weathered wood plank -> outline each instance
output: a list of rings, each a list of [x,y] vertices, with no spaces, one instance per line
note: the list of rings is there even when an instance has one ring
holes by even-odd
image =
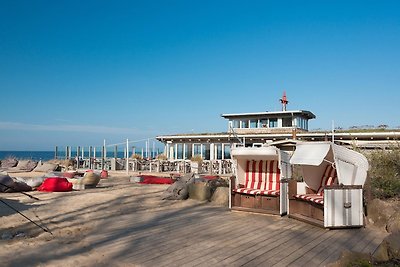
[[[307,241],[312,240],[317,236],[319,236],[323,233],[322,229],[309,229],[305,231],[299,231],[289,239],[283,242],[278,246],[273,248],[258,256],[249,261],[242,266],[256,266],[263,265],[267,263],[269,266],[274,264],[278,262],[286,256],[295,249],[300,249],[302,244]],[[275,243],[281,240],[274,240]]]
[[[292,263],[298,261],[302,256],[307,254],[317,246],[322,243],[325,242],[329,242],[329,240],[334,234],[334,232],[330,231],[326,231],[316,238],[315,238],[306,244],[304,244],[300,247],[297,248],[299,249],[294,249],[290,254],[285,256],[286,257],[280,257],[280,260],[276,262],[277,263],[272,266],[287,266]]]
[[[245,264],[250,261],[259,256],[279,246],[288,240],[295,237],[300,232],[305,232],[310,231],[313,227],[305,224],[296,222],[294,227],[287,229],[281,230],[277,230],[277,234],[270,239],[266,239],[265,242],[259,242],[248,248],[243,250],[239,253],[220,262],[223,264],[232,264],[236,266]]]
[[[127,259],[134,258],[138,262],[144,262],[155,257],[160,257],[164,255],[168,255],[171,251],[177,250],[177,247],[181,247],[191,243],[200,235],[211,231],[217,231],[226,227],[233,229],[237,226],[237,230],[240,230],[240,226],[239,219],[233,219],[229,217],[219,216],[217,218],[226,221],[226,226],[222,225],[218,225],[216,219],[217,213],[215,216],[211,216],[201,221],[192,221],[188,222],[184,225],[169,228],[168,231],[164,231],[157,235],[150,235],[145,242],[144,246],[127,255]],[[153,253],[157,250],[157,254]]]
[[[317,257],[322,254],[323,251],[329,248],[334,241],[338,238],[340,239],[340,238],[344,237],[345,233],[344,231],[337,231],[331,230],[329,231],[330,237],[326,239],[321,239],[320,242],[316,242],[316,244],[307,251],[303,253],[302,249],[297,252],[299,253],[295,253],[296,257],[298,254],[304,254],[289,263],[288,266],[306,266],[307,262],[308,262],[315,257]]]
[[[339,230],[341,231],[345,231],[348,236],[348,238],[344,240],[345,239],[340,240],[336,239],[334,244],[330,247],[331,251],[331,253],[322,261],[317,264],[324,265],[325,265],[331,262],[338,260],[340,256],[342,251],[347,250],[351,250],[358,244],[363,244],[364,242],[368,242],[368,232],[366,231],[361,231],[365,229],[348,229],[346,230]]]
[[[277,234],[276,230],[280,229],[280,230],[289,228],[295,226],[283,221],[274,223],[276,224],[265,226],[258,229],[251,225],[247,225],[247,229],[252,229],[246,233],[237,233],[234,239],[230,238],[227,242],[223,241],[220,246],[215,247],[214,251],[210,251],[206,254],[201,252],[201,255],[195,255],[198,257],[194,260],[191,260],[181,266],[193,266],[205,264],[219,264],[225,259],[233,256],[248,248],[253,246],[258,243],[264,242],[270,238],[275,234]]]
[[[229,245],[232,240],[236,242],[239,238],[239,237],[247,234],[252,232],[254,230],[249,227],[244,227],[244,222],[242,218],[239,223],[235,223],[235,227],[233,228],[229,226],[226,222],[219,222],[224,227],[223,231],[216,233],[211,229],[215,226],[213,225],[209,225],[208,233],[204,233],[200,240],[193,240],[196,242],[190,241],[195,244],[196,244],[196,248],[188,247],[174,251],[166,257],[173,260],[162,261],[161,265],[167,265],[171,262],[174,262],[178,264],[182,263],[182,265],[185,261],[200,257],[202,253],[206,253],[208,251],[213,251],[221,249],[221,244],[225,246]],[[258,229],[262,229],[265,225],[265,220],[269,220],[270,218],[263,216],[252,217],[258,220],[249,220],[250,217],[246,219],[248,220],[247,225],[252,225]]]

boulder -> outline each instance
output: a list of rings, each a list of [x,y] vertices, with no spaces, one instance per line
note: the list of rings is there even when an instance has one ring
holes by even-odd
[[[217,205],[226,206],[228,206],[229,202],[229,188],[227,187],[217,187],[211,198],[211,202],[212,202]]]
[[[387,245],[389,258],[391,259],[395,259],[400,260],[400,233],[393,233],[384,239],[384,243],[388,244]]]
[[[400,233],[400,211],[396,211],[389,219],[386,226],[386,230],[390,233]]]
[[[167,200],[182,200],[187,199],[189,195],[188,190],[189,185],[193,183],[194,181],[194,175],[188,174],[186,174],[180,178],[171,185],[165,190],[161,196],[162,199]]]
[[[381,228],[386,229],[386,226],[390,218],[394,214],[396,210],[393,208],[391,203],[383,201],[379,199],[373,199],[367,206],[367,214],[368,222],[376,226]]]
[[[198,183],[193,183],[189,185],[189,198],[201,201],[209,201],[211,197],[212,191],[211,193],[211,188],[207,182],[196,182]]]
[[[374,261],[379,262],[386,262],[390,260],[388,250],[387,244],[386,242],[382,242],[372,255],[374,260]]]

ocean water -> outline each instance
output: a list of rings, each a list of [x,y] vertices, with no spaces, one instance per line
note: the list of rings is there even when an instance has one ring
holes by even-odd
[[[0,160],[2,160],[11,157],[18,159],[18,160],[29,159],[37,161],[41,160],[43,161],[47,161],[55,158],[55,152],[53,151],[0,151]]]
[[[29,159],[37,161],[41,160],[44,161],[55,159],[55,151],[0,151],[0,160],[7,159],[5,158],[12,157],[18,159],[18,160]],[[57,156],[58,159],[65,159],[66,155],[65,151],[58,151]],[[117,151],[117,158],[125,158],[123,151]],[[110,158],[115,156],[113,151],[107,151],[107,157]],[[71,151],[71,158],[75,158],[77,154],[76,151]],[[101,158],[101,151],[96,151],[96,158]],[[88,151],[84,151],[84,158],[90,157]],[[78,156],[83,156],[80,152]],[[141,153],[136,152],[139,156]],[[156,157],[155,153],[152,157]],[[93,157],[93,151],[91,156]],[[131,157],[131,152],[130,155]]]

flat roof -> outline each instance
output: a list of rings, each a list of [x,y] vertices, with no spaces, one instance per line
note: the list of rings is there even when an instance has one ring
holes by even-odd
[[[256,117],[269,117],[285,115],[301,115],[305,116],[309,119],[313,119],[317,117],[312,113],[312,112],[304,110],[295,110],[291,111],[276,111],[270,112],[268,111],[264,112],[244,113],[220,114],[222,118],[223,117],[227,119],[232,118]]]

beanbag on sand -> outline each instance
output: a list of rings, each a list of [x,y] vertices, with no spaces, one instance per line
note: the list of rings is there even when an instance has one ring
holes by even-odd
[[[63,192],[72,191],[72,188],[73,184],[69,182],[68,181],[66,178],[54,177],[49,177],[51,178],[46,178],[42,184],[42,185],[37,188],[38,191],[55,192]]]
[[[82,184],[84,184],[86,186],[92,187],[96,187],[100,180],[100,175],[96,173],[92,172],[86,172],[83,177],[82,180]]]
[[[170,178],[166,177],[161,177],[146,175],[144,175],[139,177],[142,177],[142,181],[138,183],[143,184],[172,184],[173,182],[174,181]]]

